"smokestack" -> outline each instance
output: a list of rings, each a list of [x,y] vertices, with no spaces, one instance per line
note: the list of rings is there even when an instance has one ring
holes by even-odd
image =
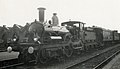
[[[44,8],[38,8],[39,12],[39,20],[40,22],[44,22],[44,10],[47,10]]]

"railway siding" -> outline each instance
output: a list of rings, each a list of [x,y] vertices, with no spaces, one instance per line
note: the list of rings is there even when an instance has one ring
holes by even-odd
[[[104,69],[120,69],[120,54],[118,54],[115,58],[110,61],[107,65],[102,68]]]
[[[96,56],[82,62],[74,65],[70,67],[67,68],[69,69],[101,69],[105,63],[108,59],[109,58],[113,57],[114,56],[120,52],[119,48],[120,50],[120,47],[115,47],[117,48],[114,48],[110,50],[109,50],[106,52],[104,52],[100,54],[96,55]],[[113,56],[113,54],[114,54],[114,55]],[[111,55],[112,55],[112,56],[111,57]],[[107,59],[107,60],[106,61],[106,59]],[[104,61],[104,62],[103,63],[103,61]],[[102,62],[102,63],[101,64],[101,62]],[[102,66],[101,67],[101,65],[102,65]]]

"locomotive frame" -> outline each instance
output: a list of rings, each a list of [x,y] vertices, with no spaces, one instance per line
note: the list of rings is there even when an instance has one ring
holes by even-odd
[[[75,34],[74,36],[76,35],[77,39],[71,40],[75,37],[72,37],[70,36],[69,40],[66,42],[54,44],[43,44],[29,43],[25,43],[11,44],[12,48],[13,46],[13,51],[15,51],[15,50],[20,52],[19,56],[19,60],[26,61],[24,62],[28,61],[27,62],[32,59],[36,59],[34,60],[39,61],[42,63],[46,63],[50,58],[55,58],[59,59],[59,58],[64,56],[69,57],[72,55],[74,50],[80,50],[78,51],[83,50],[84,50],[84,46],[83,41],[84,35],[83,35],[84,33],[84,23],[77,21],[69,21],[71,22],[66,22],[62,23],[62,25],[65,24],[70,25],[75,24],[79,24],[79,27],[77,29],[79,30],[78,34]],[[34,52],[30,53],[29,51],[31,47],[31,50],[34,50]],[[80,29],[80,24],[81,24],[83,25],[82,29]],[[82,33],[82,39],[80,35],[80,33],[81,35],[80,30]]]

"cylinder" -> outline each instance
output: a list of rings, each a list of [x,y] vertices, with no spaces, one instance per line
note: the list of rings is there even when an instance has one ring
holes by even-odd
[[[39,20],[40,22],[44,22],[44,15],[45,11],[44,13],[45,8],[38,8],[39,12]]]

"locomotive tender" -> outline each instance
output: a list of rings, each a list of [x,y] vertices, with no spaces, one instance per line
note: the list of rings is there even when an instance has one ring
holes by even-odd
[[[38,62],[42,63],[46,63],[49,59],[54,58],[59,58],[64,56],[69,57],[74,53],[72,52],[78,53],[84,50],[89,50],[87,49],[103,46],[106,42],[110,43],[119,42],[119,35],[117,31],[113,31],[104,29],[99,27],[84,27],[85,23],[78,21],[69,21],[61,23],[61,26],[48,25],[44,24],[44,12],[45,8],[39,8],[39,21],[36,20],[29,25],[27,29],[26,27],[25,33],[24,31],[23,34],[18,34],[12,35],[17,37],[12,38],[13,41],[9,43],[8,51],[10,52],[11,50],[20,52],[19,56],[18,57],[20,61],[24,61],[27,62],[31,60],[36,60]],[[21,38],[21,35],[23,36]]]

